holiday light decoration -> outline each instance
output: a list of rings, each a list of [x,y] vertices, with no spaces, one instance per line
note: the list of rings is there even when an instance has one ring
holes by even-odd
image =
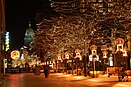
[[[50,51],[54,54],[56,54],[60,51],[63,55],[65,50],[68,50],[68,52],[73,53],[74,49],[80,48],[81,50],[85,49],[86,46],[87,50],[90,46],[94,44],[98,46],[105,45],[111,45],[113,49],[112,50],[113,54],[115,51],[115,38],[119,38],[118,37],[126,39],[126,35],[128,35],[130,31],[131,27],[130,21],[131,19],[131,8],[130,4],[131,4],[130,0],[105,0],[107,1],[101,0],[97,0],[98,2],[94,0],[82,0],[78,3],[77,0],[64,0],[57,2],[57,0],[55,1],[50,0],[51,2],[51,7],[53,7],[56,12],[64,13],[68,13],[68,14],[62,15],[55,17],[50,20],[44,19],[39,24],[36,32],[34,33],[36,34],[35,39],[33,44],[32,42],[32,47],[38,50],[42,49],[46,52]],[[75,4],[76,8],[74,7],[75,10],[77,7],[77,12],[73,14],[73,10],[69,12],[65,10],[72,9],[72,7],[65,8],[62,6],[68,6],[67,3]]]
[[[36,45],[37,47],[39,43],[40,45],[38,46],[41,46],[41,50],[43,47],[45,51],[46,50],[53,52],[55,54],[59,51],[64,52],[64,50],[69,50],[69,53],[73,53],[73,50],[79,48],[83,49],[84,47],[84,36],[85,38],[84,33],[85,29],[83,26],[85,22],[84,19],[79,16],[74,16],[76,17],[62,15],[62,16],[55,18],[54,19],[50,21],[45,19],[43,23],[47,25],[46,26],[44,25],[40,26],[37,31],[36,34],[36,38],[38,39],[34,39],[36,40],[34,44],[38,44]],[[78,34],[79,33],[81,34]],[[37,36],[38,34],[38,37]]]

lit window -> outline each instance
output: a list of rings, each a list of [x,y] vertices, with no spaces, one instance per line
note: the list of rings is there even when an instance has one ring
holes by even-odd
[[[88,2],[96,2],[96,0],[88,0]]]
[[[108,8],[108,12],[111,12],[111,9]]]
[[[83,9],[81,9],[80,12],[85,12],[85,10]]]
[[[103,4],[99,4],[99,7],[103,7]]]
[[[112,7],[113,5],[113,3],[108,3],[108,7]]]
[[[104,12],[102,8],[98,10],[100,11],[98,12]]]
[[[113,2],[113,0],[108,0],[108,2]]]
[[[81,2],[85,2],[85,0],[81,0]]]
[[[98,0],[98,2],[103,2],[103,0]]]

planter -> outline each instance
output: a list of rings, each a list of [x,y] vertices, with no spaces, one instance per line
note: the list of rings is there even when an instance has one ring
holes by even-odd
[[[100,75],[100,71],[93,71],[95,72],[91,71],[90,70],[90,75],[92,78],[96,78]]]
[[[41,70],[40,66],[37,66],[35,69],[35,70],[34,74],[39,75],[40,75],[40,68]]]
[[[131,70],[127,70],[125,71],[128,76],[131,76]]]

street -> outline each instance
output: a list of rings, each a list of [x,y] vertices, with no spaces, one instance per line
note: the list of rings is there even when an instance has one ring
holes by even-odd
[[[58,87],[99,87],[97,86],[106,87],[130,87],[131,83],[131,79],[129,76],[129,81],[127,82],[119,82],[117,76],[112,76],[108,78],[107,75],[102,75],[97,78],[92,78],[81,76],[74,76],[70,74],[55,73],[51,73],[49,77],[47,78],[45,78],[43,73],[42,73],[39,75],[35,75],[32,73],[23,73],[19,74],[6,74],[3,80],[2,79],[2,83],[0,83],[0,87],[55,87],[53,86]]]

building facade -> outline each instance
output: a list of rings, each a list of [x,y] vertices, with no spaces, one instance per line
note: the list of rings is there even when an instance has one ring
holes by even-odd
[[[63,13],[76,13],[74,12],[88,13],[89,11],[90,10],[101,13],[107,12],[111,12],[111,10],[114,4],[112,4],[118,1],[116,0],[50,0],[51,3],[51,7],[54,8],[55,11]],[[92,7],[94,8],[89,8]]]
[[[5,0],[0,0],[0,79],[1,79],[4,72],[3,61],[4,52],[3,54],[4,47],[4,40],[5,26]]]
[[[68,14],[69,13],[78,13],[79,11],[80,0],[50,0],[51,4],[51,7],[57,12]]]

